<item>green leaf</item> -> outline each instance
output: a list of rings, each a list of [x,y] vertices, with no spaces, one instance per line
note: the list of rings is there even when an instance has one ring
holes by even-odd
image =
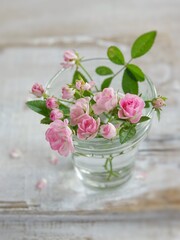
[[[113,74],[113,72],[109,67],[103,66],[99,66],[101,67],[97,67],[96,70],[95,70],[98,75],[103,75],[101,76]]]
[[[123,122],[123,127],[127,129],[131,127],[131,126],[135,126],[133,125],[128,121],[126,119],[124,123]],[[122,119],[121,118],[121,120],[122,120]]]
[[[136,80],[141,82],[145,80],[145,76],[141,69],[136,65],[132,64],[128,64],[127,66],[128,70],[129,70]]]
[[[138,123],[144,122],[149,120],[151,118],[147,116],[142,116],[139,121]]]
[[[92,105],[96,103],[96,101],[92,98],[91,97],[90,104]]]
[[[112,81],[113,77],[112,77],[105,79],[101,85],[101,90],[105,89],[103,88],[108,88],[110,85]]]
[[[138,95],[138,81],[137,83],[136,79],[132,73],[131,73],[127,68],[124,72],[122,80],[122,86],[124,93],[129,93]]]
[[[152,32],[148,32],[138,37],[133,44],[131,50],[131,57],[133,58],[137,58],[143,55],[147,52],[149,51],[153,44],[157,33],[156,31],[150,31]]]
[[[128,127],[122,127],[119,132],[120,143],[122,144],[130,140],[136,133],[136,129],[135,126],[137,125],[132,125],[132,124]]]
[[[79,91],[77,90],[76,89],[74,96],[74,97],[76,100],[82,97],[81,96],[81,95]]]
[[[162,96],[159,97],[161,98],[165,101],[169,98]]]
[[[50,118],[48,117],[43,118],[40,122],[42,124],[50,124],[52,122]]]
[[[121,51],[118,47],[114,46],[110,46],[107,51],[107,55],[110,60],[114,63],[120,65],[124,65],[125,61],[124,62],[124,57]]]
[[[26,105],[32,110],[38,113],[47,117],[49,116],[50,112],[50,111],[46,106],[46,101],[44,100],[34,100],[26,102]]]
[[[77,83],[76,82],[76,80],[83,80],[84,82],[88,82],[84,75],[79,71],[77,69],[74,73],[72,83],[73,84]]]
[[[65,115],[69,115],[70,111],[69,107],[65,105],[62,103],[60,103],[59,108],[63,113]]]
[[[88,96],[89,97],[93,95],[93,93],[91,91],[87,90],[86,89],[83,93],[83,96],[87,97]]]

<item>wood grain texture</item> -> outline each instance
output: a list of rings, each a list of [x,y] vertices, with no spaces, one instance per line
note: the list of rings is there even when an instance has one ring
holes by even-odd
[[[1,88],[0,117],[1,121],[0,128],[0,227],[1,239],[34,239],[42,240],[61,239],[77,240],[86,239],[132,239],[152,239],[175,240],[180,239],[180,129],[179,123],[180,115],[180,87],[179,24],[180,18],[179,11],[180,3],[176,0],[170,2],[166,0],[138,1],[91,1],[86,2],[81,0],[61,2],[57,1],[50,2],[45,0],[27,2],[20,0],[13,2],[0,0],[1,4],[0,13],[0,80]],[[141,144],[137,158],[135,171],[131,181],[121,188],[105,191],[98,191],[84,187],[75,176],[70,159],[60,158],[60,163],[55,166],[49,161],[53,154],[44,138],[46,127],[39,125],[40,116],[34,114],[26,108],[24,103],[29,97],[28,92],[34,82],[46,83],[59,68],[59,63],[64,50],[68,48],[76,48],[83,56],[104,55],[105,49],[110,44],[115,43],[121,47],[127,57],[133,39],[142,32],[154,28],[158,29],[159,34],[155,45],[150,53],[137,61],[154,82],[159,92],[169,98],[160,123],[154,120],[152,128],[147,139]],[[40,192],[35,189],[35,184],[41,178],[46,178],[48,182],[47,188]],[[23,153],[19,158],[14,159],[9,155],[15,147]],[[93,13],[90,17],[89,11]]]

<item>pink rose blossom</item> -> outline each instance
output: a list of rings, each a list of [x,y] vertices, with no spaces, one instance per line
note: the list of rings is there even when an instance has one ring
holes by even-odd
[[[55,120],[63,118],[63,113],[58,109],[53,109],[50,114],[50,118],[52,121],[56,121]]]
[[[96,102],[92,107],[95,114],[99,115],[104,112],[108,112],[112,110],[112,109],[116,107],[117,103],[117,97],[116,93],[115,93],[113,88],[109,87],[111,88],[106,88],[101,92],[97,93],[94,98],[94,99]]]
[[[164,106],[166,105],[164,99],[160,97],[157,98],[152,101],[153,108],[154,107],[156,109],[160,109]]]
[[[79,90],[89,90],[94,87],[95,83],[96,82],[92,81],[88,83],[89,82],[85,82],[82,80],[77,80],[76,83],[76,88]]]
[[[142,115],[142,110],[144,109],[145,105],[143,99],[136,95],[127,93],[124,97],[120,99],[119,104],[121,109],[118,112],[118,117],[121,119],[127,119],[132,123],[137,123],[140,119]]]
[[[90,90],[91,89],[91,85],[90,84],[86,82],[82,87],[83,90]]]
[[[58,108],[58,104],[57,99],[53,97],[49,97],[48,99],[47,97],[46,104],[47,108],[52,109]]]
[[[109,123],[102,125],[100,128],[100,132],[103,137],[107,139],[111,139],[115,137],[116,135],[116,129],[114,125],[110,123]]]
[[[82,140],[87,139],[91,139],[95,137],[97,136],[95,135],[97,135],[100,123],[100,119],[99,118],[96,120],[92,117],[87,114],[84,114],[79,123],[78,124],[77,137]]]
[[[72,50],[68,50],[64,52],[64,61],[69,62],[67,61],[72,61],[77,59],[77,57],[76,53]]]
[[[86,98],[81,98],[77,100],[75,104],[71,106],[70,111],[70,124],[73,126],[77,125],[81,119],[84,115],[85,114],[89,114],[89,104],[90,98],[88,97],[84,97]]]
[[[86,113],[89,112],[89,107],[90,97],[83,97],[85,98],[81,98],[76,101],[75,105],[81,107]]]
[[[46,132],[46,139],[50,144],[51,148],[58,151],[60,155],[65,156],[65,157],[69,155],[68,154],[73,152],[74,150],[74,148],[72,138],[72,132],[70,128],[68,126],[68,121],[67,119],[63,121],[59,120],[55,120],[55,121],[51,123],[49,128]]]
[[[77,125],[83,115],[85,114],[83,109],[75,105],[73,105],[70,110],[70,124],[73,126]]]
[[[75,94],[75,90],[71,88],[70,89],[67,85],[63,87],[62,90],[62,98],[64,99],[68,99],[66,100],[73,98],[74,94]]]
[[[60,64],[65,68],[68,68],[73,66],[74,64],[75,66],[76,61],[78,58],[78,57],[74,51],[72,50],[68,50],[64,52],[64,62]]]
[[[31,91],[32,91],[33,94],[37,97],[42,97],[42,96],[44,92],[44,90],[41,84],[35,83],[32,87]]]

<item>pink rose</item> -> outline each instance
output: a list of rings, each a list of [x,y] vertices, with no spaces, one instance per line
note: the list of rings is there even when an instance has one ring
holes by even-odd
[[[91,139],[95,137],[96,137],[100,123],[100,119],[99,118],[96,120],[92,117],[87,114],[86,115],[85,113],[78,124],[77,137],[82,140],[87,139]]]
[[[32,87],[32,93],[37,97],[42,97],[42,96],[44,92],[44,90],[41,84],[35,83]]]
[[[89,112],[89,107],[90,97],[83,97],[85,98],[81,98],[76,101],[75,105],[82,108],[86,113]]]
[[[56,121],[55,120],[63,118],[63,113],[58,109],[53,109],[50,114],[50,118],[52,121]]]
[[[71,88],[70,89],[67,85],[63,87],[62,90],[62,98],[64,99],[68,99],[66,100],[73,98],[74,94],[75,94],[75,90]]]
[[[109,123],[102,125],[100,128],[100,132],[103,137],[107,139],[111,139],[115,137],[116,135],[116,129],[114,125],[110,123]]]
[[[61,155],[66,157],[67,156],[74,151],[74,148],[72,138],[72,132],[70,128],[68,126],[68,121],[67,118],[64,122],[60,120],[56,120],[50,124],[50,126],[48,129],[45,134],[46,135],[46,139],[50,144],[50,145],[53,150],[57,150],[59,153]]]
[[[73,50],[68,50],[64,52],[64,61],[67,61],[65,62],[76,60],[78,58],[76,54]]]
[[[88,82],[90,83],[85,82],[82,80],[77,80],[76,83],[76,88],[79,90],[90,90],[93,86],[94,88],[95,82],[93,81]]]
[[[166,105],[164,99],[160,97],[156,98],[152,101],[153,108],[154,107],[156,109],[160,109],[164,106]]]
[[[78,58],[78,57],[74,51],[72,50],[68,50],[64,52],[64,62],[60,64],[65,68],[68,68],[73,66],[76,62],[76,61]]]
[[[119,104],[121,109],[118,112],[118,117],[121,119],[127,119],[132,123],[137,123],[140,119],[142,115],[142,110],[144,109],[145,105],[143,99],[136,95],[127,93],[124,97],[120,99]]]
[[[75,104],[71,106],[70,111],[70,124],[73,126],[77,125],[82,117],[83,117],[84,114],[89,114],[89,104],[90,98],[88,97],[84,97],[86,98],[81,98],[77,100]]]
[[[48,99],[47,97],[46,104],[47,108],[49,109],[53,109],[58,108],[58,104],[57,99],[53,97],[49,97]]]
[[[97,93],[94,98],[94,99],[96,102],[97,103],[93,105],[92,108],[95,114],[99,115],[100,114],[104,112],[108,112],[115,108],[117,104],[117,96],[114,92],[113,88],[106,88],[101,92]]]

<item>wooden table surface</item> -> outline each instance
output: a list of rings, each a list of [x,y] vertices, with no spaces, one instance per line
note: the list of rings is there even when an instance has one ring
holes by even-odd
[[[14,1],[0,0],[0,82],[1,90],[0,113],[0,170],[0,239],[47,240],[65,239],[72,240],[131,239],[138,240],[151,239],[176,240],[180,239],[180,99],[180,57],[179,53],[180,43],[180,10],[180,2],[176,0],[150,0],[132,0],[122,1],[114,0],[86,1],[80,0],[72,1],[68,0],[64,1],[33,0],[29,1],[18,0]],[[138,60],[139,64],[155,83],[160,94],[168,97],[167,106],[163,113],[160,123],[155,119],[148,138],[141,144],[137,158],[135,172],[129,183],[115,190],[97,191],[84,187],[75,176],[70,160],[61,157],[58,166],[50,163],[53,154],[44,138],[46,127],[39,124],[40,117],[28,110],[24,104],[29,96],[28,92],[34,82],[46,83],[59,68],[59,64],[64,50],[70,48],[76,48],[82,55],[91,56],[95,54],[103,55],[106,47],[113,43],[121,47],[126,55],[133,40],[142,33],[155,28],[158,32],[156,43],[151,51],[145,56]],[[36,182],[42,178],[47,178],[47,187],[41,191],[37,191],[35,187]],[[16,159],[11,154],[14,149],[20,152]]]

